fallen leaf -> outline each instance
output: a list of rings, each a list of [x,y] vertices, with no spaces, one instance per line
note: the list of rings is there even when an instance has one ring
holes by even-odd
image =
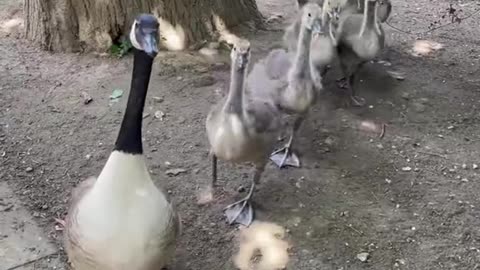
[[[165,171],[165,174],[169,176],[177,176],[182,173],[186,173],[187,171],[186,169],[180,168],[176,168],[174,169],[170,169]]]
[[[110,96],[110,99],[115,100],[116,100],[123,96],[123,90],[119,89],[115,89]]]
[[[11,205],[8,205],[2,209],[1,208],[0,212],[8,212],[13,209],[14,205],[13,204],[9,204]]]
[[[360,126],[360,130],[361,130],[369,132],[374,132],[376,133],[381,131],[381,127],[377,124],[372,121],[361,121]]]
[[[378,61],[377,62],[377,63],[382,65],[385,66],[389,66],[393,65],[389,62],[384,60],[380,60]]]
[[[393,78],[399,80],[404,80],[405,78],[405,77],[404,73],[395,71],[387,71],[388,74]]]

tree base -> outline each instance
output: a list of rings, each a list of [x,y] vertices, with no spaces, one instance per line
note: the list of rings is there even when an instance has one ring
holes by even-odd
[[[151,12],[159,18],[160,24],[162,44],[170,50],[183,50],[194,44],[217,39],[228,33],[228,28],[244,23],[251,23],[254,27],[263,24],[263,18],[257,8],[255,0],[164,0],[62,0],[25,0],[24,8],[26,37],[37,43],[45,50],[70,52],[74,51],[106,51],[113,45],[128,35],[131,24],[136,16],[143,12]]]

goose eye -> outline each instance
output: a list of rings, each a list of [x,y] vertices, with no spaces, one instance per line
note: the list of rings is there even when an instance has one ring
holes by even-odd
[[[308,17],[311,17],[311,13],[308,13]]]

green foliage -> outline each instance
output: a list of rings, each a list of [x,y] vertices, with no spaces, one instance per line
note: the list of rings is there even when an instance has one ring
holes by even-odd
[[[114,44],[110,47],[109,51],[110,55],[120,58],[128,54],[133,47],[130,41],[130,40],[127,39],[118,44]]]

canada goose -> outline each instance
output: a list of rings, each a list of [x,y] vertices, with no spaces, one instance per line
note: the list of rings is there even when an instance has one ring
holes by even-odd
[[[354,105],[361,106],[365,105],[365,99],[355,96],[355,89],[353,85],[356,73],[363,64],[374,59],[383,48],[385,39],[384,32],[377,18],[376,11],[378,7],[377,0],[365,0],[365,9],[363,14],[350,14],[340,18],[340,20],[336,35],[337,49],[341,68],[345,76],[348,90],[350,91],[350,96]]]
[[[159,23],[153,15],[143,14],[136,18],[131,29],[130,37],[134,50],[134,62],[130,92],[125,113],[114,149],[97,179],[91,177],[74,191],[71,206],[65,222],[65,249],[75,270],[90,270],[94,269],[111,270],[158,270],[167,265],[174,255],[177,236],[180,230],[179,219],[167,197],[152,181],[143,156],[142,135],[142,115],[149,83],[153,60],[158,52],[157,48]]]
[[[263,75],[259,75],[254,72],[255,68],[250,74],[248,80],[250,85],[258,84],[259,78],[268,79],[272,81],[270,87],[266,87],[265,91],[270,91],[272,98],[284,112],[297,114],[298,116],[290,132],[290,137],[286,145],[280,149],[273,152],[270,158],[275,164],[281,168],[285,165],[299,167],[300,163],[299,158],[291,151],[293,144],[294,135],[301,125],[309,109],[316,101],[317,90],[321,90],[322,87],[316,89],[312,81],[310,66],[310,47],[312,38],[312,34],[321,32],[321,9],[319,5],[312,3],[308,3],[303,6],[301,24],[299,28],[299,35],[295,52],[288,52],[282,49],[278,49],[272,50],[266,58],[264,62],[260,62],[259,65],[264,65],[264,70]]]
[[[225,212],[229,224],[238,223],[249,227],[254,217],[254,211],[250,203],[255,189],[255,185],[259,183],[261,176],[268,161],[268,157],[273,148],[280,129],[279,114],[275,105],[257,94],[256,89],[246,89],[245,78],[250,59],[250,43],[245,40],[239,40],[233,47],[231,53],[231,74],[228,95],[224,100],[213,107],[207,116],[206,123],[207,136],[211,147],[212,159],[212,175],[211,187],[212,191],[217,179],[217,158],[235,163],[246,162],[252,162],[255,167],[254,174],[249,192],[245,198],[226,207]]]

